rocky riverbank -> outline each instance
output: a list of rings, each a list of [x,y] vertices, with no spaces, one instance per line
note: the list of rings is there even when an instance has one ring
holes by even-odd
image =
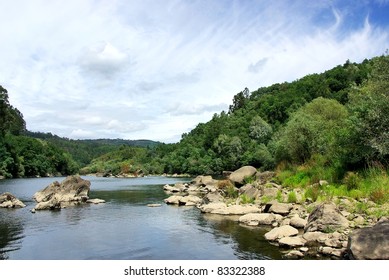
[[[333,197],[324,201],[301,200],[302,190],[293,190],[297,198],[290,199],[289,190],[275,183],[273,172],[258,172],[254,167],[245,166],[232,173],[224,180],[216,180],[209,176],[198,176],[190,183],[178,183],[173,186],[165,185],[164,190],[172,195],[164,203],[182,206],[194,206],[204,213],[239,216],[238,221],[242,226],[257,227],[266,227],[270,230],[265,234],[265,238],[275,246],[279,246],[286,258],[299,259],[308,258],[353,259],[389,259],[389,222],[388,217],[378,217],[361,213],[357,208],[358,201],[345,197]],[[380,206],[371,201],[365,201],[371,208],[378,207],[388,207],[387,203]],[[319,182],[319,187],[328,183],[324,181]]]

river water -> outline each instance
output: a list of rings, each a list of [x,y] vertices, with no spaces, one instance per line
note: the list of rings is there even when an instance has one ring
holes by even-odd
[[[186,180],[179,178],[153,177],[124,179],[91,177],[83,176],[83,178],[91,181],[91,190],[89,196],[106,200],[105,204],[70,207],[57,211],[38,211],[34,214],[29,211],[37,204],[31,199],[35,192],[42,189],[55,180],[61,181],[65,178],[44,178],[0,180],[0,193],[10,192],[24,202],[28,207],[21,209],[0,209],[0,259],[21,260],[83,260],[87,259],[100,260],[215,260],[242,259],[281,259],[281,254],[277,248],[266,241],[263,236],[268,229],[264,228],[250,228],[238,225],[236,219],[215,215],[203,214],[195,207],[181,207],[165,205],[163,201],[168,195],[163,190],[163,185]],[[161,207],[146,207],[150,203],[161,203]]]

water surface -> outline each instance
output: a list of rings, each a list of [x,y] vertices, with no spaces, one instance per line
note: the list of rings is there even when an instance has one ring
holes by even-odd
[[[22,209],[0,209],[0,259],[51,260],[72,260],[95,259],[124,260],[128,259],[151,260],[159,259],[168,260],[185,259],[194,260],[253,259],[280,259],[281,255],[277,247],[270,245],[263,236],[267,228],[250,228],[238,225],[236,219],[215,215],[203,215],[196,207],[181,207],[165,205],[162,200],[169,196],[163,190],[162,185],[186,180],[179,178],[153,177],[124,179],[90,177],[82,176],[91,181],[90,198],[100,198],[106,200],[106,204],[77,206],[55,211],[38,211],[34,214],[29,212],[36,204],[32,198],[34,193],[56,180],[61,181],[65,178],[45,178],[0,180],[0,193],[11,192],[28,206]],[[161,207],[146,207],[151,203],[161,203]]]

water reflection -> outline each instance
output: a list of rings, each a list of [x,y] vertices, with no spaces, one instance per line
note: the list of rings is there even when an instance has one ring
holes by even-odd
[[[219,235],[223,235],[224,239],[228,236],[231,240],[227,242],[234,244],[234,253],[238,259],[281,259],[282,257],[281,253],[277,250],[264,238],[264,234],[269,230],[267,227],[249,227],[238,224],[239,216],[229,216],[210,214],[205,214],[202,219],[199,219],[199,225],[203,228],[212,228],[216,237]]]
[[[21,219],[13,216],[16,210],[12,209],[1,209],[2,211],[0,218],[0,260],[8,259],[9,252],[17,250],[21,248],[22,239],[24,238],[23,231],[23,223]]]

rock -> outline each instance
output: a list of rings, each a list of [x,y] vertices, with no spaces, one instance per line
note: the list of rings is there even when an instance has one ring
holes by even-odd
[[[253,205],[235,205],[227,206],[225,203],[221,202],[213,202],[211,203],[202,205],[198,208],[204,213],[207,213],[225,215],[244,215],[250,213],[256,213],[261,212],[259,208]]]
[[[166,204],[176,204],[178,205],[180,200],[182,197],[183,196],[174,195],[172,196],[171,196],[167,198],[164,200]]]
[[[206,204],[214,202],[223,202],[224,200],[223,196],[221,194],[217,193],[209,193],[205,195],[202,200],[203,204]]]
[[[147,204],[147,207],[160,207],[163,205],[159,204]]]
[[[365,223],[365,219],[361,216],[357,216],[357,217],[353,219],[354,223],[357,225],[361,225]]]
[[[289,224],[294,227],[297,228],[304,228],[306,226],[307,222],[308,221],[299,217],[294,217],[290,219],[290,223]]]
[[[269,213],[251,213],[242,216],[239,218],[239,222],[248,225],[256,226],[257,225],[270,225],[275,222],[281,221],[282,220],[282,216],[277,214]]]
[[[349,225],[348,221],[340,212],[336,207],[336,205],[332,203],[323,203],[315,208],[309,216],[308,218],[308,222],[305,228],[305,232],[320,231],[332,231],[346,229]]]
[[[304,239],[300,236],[296,236],[294,237],[284,237],[282,238],[278,241],[280,246],[287,247],[292,247],[292,248],[296,247],[300,247],[305,245],[306,241],[305,239]]]
[[[92,199],[88,199],[86,202],[86,203],[97,204],[105,203],[105,200],[100,199],[96,198]]]
[[[223,202],[212,202],[210,203],[201,205],[199,208],[203,213],[211,213],[219,209],[225,208],[228,206]]]
[[[279,189],[275,187],[265,187],[263,190],[262,196],[267,197],[276,197]]]
[[[257,171],[256,168],[255,168],[251,166],[244,166],[235,171],[230,174],[229,178],[231,181],[237,185],[243,185],[244,183],[244,179],[255,175]]]
[[[285,255],[286,258],[291,259],[297,259],[305,257],[303,256],[305,255],[301,252],[297,250],[293,250],[289,252]]]
[[[0,208],[23,208],[27,206],[21,201],[9,192],[6,192],[0,195]]]
[[[82,179],[80,176],[77,175],[73,176],[69,176],[60,183],[56,181],[52,183],[42,190],[35,193],[33,197],[38,203],[35,209],[38,210],[55,209],[59,209],[69,205],[76,205],[87,201],[90,188],[90,181]]]
[[[351,259],[366,260],[389,260],[389,221],[383,221],[378,223],[372,227],[354,230],[354,232],[349,236],[347,248],[347,253]]]
[[[263,172],[257,172],[255,175],[260,184],[264,184],[271,180],[275,175],[277,173],[269,171],[265,171]]]
[[[323,254],[325,255],[329,255],[334,256],[338,258],[342,257],[344,253],[344,250],[342,249],[333,249],[335,248],[324,246],[326,247],[320,247],[318,251]]]
[[[253,186],[254,185],[248,184],[239,189],[239,193],[241,194],[245,194],[248,198],[257,199],[261,196],[261,191]]]
[[[280,203],[277,202],[272,204],[269,210],[269,212],[282,215],[287,215],[293,207],[293,205],[292,204]]]
[[[303,234],[303,238],[308,242],[316,242],[323,243],[328,239],[328,235],[329,234],[317,231],[315,232],[307,232]]]
[[[217,185],[218,181],[213,179],[212,176],[206,176],[200,175],[191,181],[192,185],[199,186],[204,186],[209,185],[213,186]]]
[[[198,204],[202,201],[201,198],[198,197],[193,195],[182,196],[178,195],[174,195],[164,200],[166,204],[173,204],[185,206],[194,206]]]
[[[189,196],[183,196],[179,201],[179,205],[192,206],[196,206],[196,205],[201,203],[202,201],[202,199],[197,196],[191,195],[187,195]]]
[[[328,181],[324,180],[319,180],[319,185],[321,186],[325,186],[329,185]]]
[[[36,210],[51,210],[60,209],[62,208],[61,205],[60,201],[56,198],[55,197],[47,201],[43,201],[38,203],[37,204],[34,208]]]
[[[284,226],[278,227],[273,229],[265,234],[265,238],[270,241],[274,241],[281,238],[286,237],[293,236],[298,234],[298,230],[293,227],[289,226],[290,225],[286,225]]]
[[[183,190],[180,188],[175,186],[171,186],[167,184],[167,185],[164,186],[163,189],[168,192],[175,193],[180,192]]]

